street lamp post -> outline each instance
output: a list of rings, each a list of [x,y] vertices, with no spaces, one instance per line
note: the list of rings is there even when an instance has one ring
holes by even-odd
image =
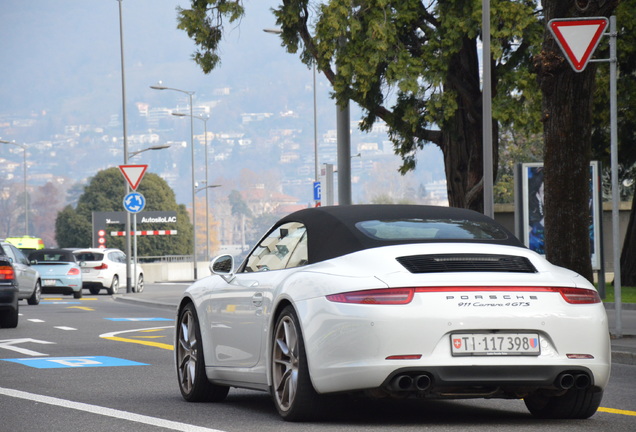
[[[28,216],[29,212],[28,205],[27,182],[27,165],[26,158],[27,148],[25,144],[21,144],[4,140],[0,140],[0,143],[18,146],[23,149],[23,177],[24,199],[25,225],[25,235],[29,235],[29,230],[28,228],[29,224],[29,220]]]
[[[179,117],[193,117],[200,120],[204,122],[204,147],[205,155],[204,159],[205,167],[205,184],[208,185],[209,184],[208,175],[208,150],[207,127],[207,121],[211,118],[208,116],[194,116],[181,113],[173,112],[172,115]],[[205,209],[206,231],[206,261],[210,259],[209,252],[209,194],[206,185],[205,203],[206,211]]]
[[[178,89],[164,86],[160,83],[149,87],[156,90],[170,90],[180,92],[189,95],[190,119],[190,126],[191,132],[190,136],[191,140],[191,174],[192,172],[191,181],[192,214],[193,224],[193,270],[194,280],[197,280],[197,256],[196,221],[195,192],[195,167],[194,148],[193,107],[193,96],[195,92]]]
[[[165,144],[163,145],[157,145],[142,149],[137,151],[131,152],[128,155],[129,158],[133,157],[141,153],[148,151],[155,150],[159,150],[169,148],[170,146],[169,144]]]
[[[128,165],[128,151],[127,128],[126,94],[125,73],[124,48],[123,23],[122,14],[122,0],[118,0],[120,40],[121,75],[122,110],[123,138],[124,150],[123,148],[124,160],[124,165]],[[131,278],[131,265],[130,267],[131,249],[130,233],[131,231],[131,218],[130,213],[127,212],[125,225],[126,235],[125,243],[126,253],[126,293],[132,293]],[[126,183],[126,194],[130,194],[130,185]]]

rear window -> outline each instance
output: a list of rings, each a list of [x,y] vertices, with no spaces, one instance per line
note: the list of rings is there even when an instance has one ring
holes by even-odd
[[[397,219],[393,220],[369,220],[356,223],[356,228],[369,237],[378,240],[388,240],[393,241],[402,240],[504,240],[508,238],[507,233],[496,225],[491,223],[471,220],[433,219]]]
[[[75,255],[77,260],[80,261],[102,261],[104,256],[104,254],[102,253],[88,252],[85,252],[81,253],[76,253]]]
[[[33,260],[37,260],[39,262],[73,262],[75,261],[72,254],[68,253],[58,252],[35,252],[30,254],[29,255],[29,259]]]

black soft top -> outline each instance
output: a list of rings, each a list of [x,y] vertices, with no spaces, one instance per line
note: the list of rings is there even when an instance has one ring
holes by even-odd
[[[502,226],[483,214],[470,210],[457,208],[419,205],[353,205],[351,206],[330,206],[304,209],[290,214],[279,221],[275,226],[276,227],[288,222],[300,222],[306,226],[308,239],[308,263],[315,263],[361,250],[391,245],[415,243],[448,242],[500,244],[521,247],[525,246],[511,233]],[[504,234],[502,238],[485,240],[479,239],[378,239],[364,234],[360,229],[356,228],[356,224],[363,221],[376,220],[398,220],[400,219],[447,220],[451,221],[464,220],[488,224],[495,227]]]

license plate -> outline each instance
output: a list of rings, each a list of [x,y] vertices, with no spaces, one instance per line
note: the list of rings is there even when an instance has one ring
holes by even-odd
[[[84,267],[82,269],[83,274],[84,273],[90,273],[91,269],[92,268]]]
[[[529,355],[538,356],[540,353],[540,341],[537,333],[499,333],[458,333],[450,335],[450,339],[453,356],[479,356],[502,355]]]
[[[55,286],[56,284],[56,280],[52,280],[47,279],[43,280],[43,285],[46,286]]]

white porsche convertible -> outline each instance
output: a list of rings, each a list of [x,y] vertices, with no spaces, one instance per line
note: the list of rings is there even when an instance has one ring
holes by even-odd
[[[279,220],[237,268],[229,254],[215,258],[210,265],[213,275],[198,281],[185,291],[178,309],[175,346],[176,367],[181,394],[188,401],[222,401],[231,387],[269,391],[281,416],[290,422],[314,418],[331,394],[353,393],[370,397],[469,398],[522,398],[532,415],[543,418],[587,418],[595,414],[610,376],[611,354],[607,315],[595,287],[577,273],[555,266],[522,245],[510,232],[483,214],[461,209],[410,205],[362,205],[303,209]]]

